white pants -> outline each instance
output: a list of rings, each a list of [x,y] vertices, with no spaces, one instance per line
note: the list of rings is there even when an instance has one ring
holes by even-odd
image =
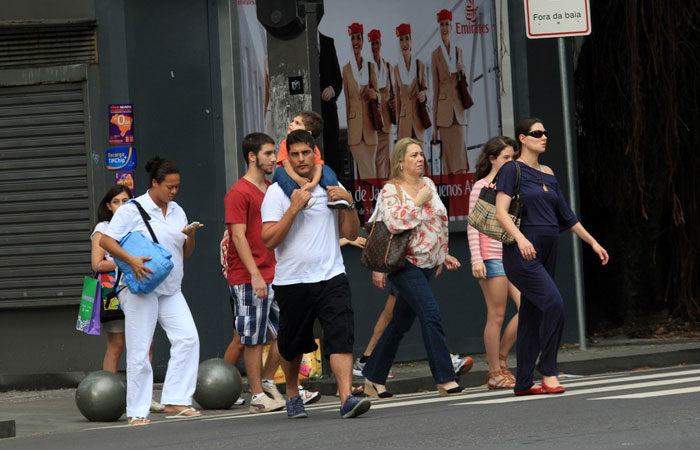
[[[199,360],[199,341],[196,326],[181,290],[172,295],[159,295],[154,293],[134,295],[125,288],[120,294],[120,299],[125,316],[125,334],[127,369],[127,406],[126,411],[128,417],[147,417],[149,413],[153,388],[153,371],[149,359],[149,352],[155,329],[156,322],[160,323],[171,343],[170,355],[160,403],[168,405],[191,405],[196,382]]]

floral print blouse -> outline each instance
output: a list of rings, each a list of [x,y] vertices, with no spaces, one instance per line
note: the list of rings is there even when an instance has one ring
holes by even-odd
[[[413,199],[405,190],[390,182],[385,185],[382,191],[379,207],[382,219],[391,233],[397,234],[407,230],[412,230],[405,258],[419,268],[433,268],[443,263],[448,253],[448,220],[446,208],[438,196],[434,182],[425,176],[423,180],[433,191],[432,199],[419,207],[414,204]],[[401,188],[402,201],[396,190]]]

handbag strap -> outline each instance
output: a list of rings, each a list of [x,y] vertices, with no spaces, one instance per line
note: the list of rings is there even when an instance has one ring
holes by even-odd
[[[125,285],[118,289],[117,288],[119,285],[122,275],[122,270],[121,272],[117,266],[114,271],[117,273],[117,277],[114,284],[115,288],[115,289],[105,297],[109,300],[110,300],[118,295],[126,286],[127,285]],[[99,277],[98,272],[93,272],[93,278],[97,279],[99,285]]]
[[[515,185],[514,192],[511,198],[519,201],[519,196],[521,181],[521,171],[520,166],[517,161],[511,161],[515,164],[516,170],[516,181]],[[499,175],[495,175],[497,176],[492,180],[491,184],[496,187]]]
[[[416,61],[416,77],[418,86],[417,86],[419,91],[421,91],[422,85],[420,77],[420,69],[419,64],[417,58]]]
[[[519,196],[521,180],[521,170],[520,165],[519,165],[516,160],[515,164],[516,168],[516,181],[515,190],[513,198],[517,200],[519,200]]]
[[[133,202],[139,211],[142,218],[152,238],[155,243],[159,243],[157,238],[149,222],[151,218],[150,216],[137,201],[132,199],[131,201]]]
[[[374,89],[372,82],[370,61],[367,61],[367,68],[368,80],[368,84],[370,89]]]
[[[403,199],[402,188],[396,183],[391,183],[394,184],[399,198],[400,203],[403,204]],[[373,227],[376,222],[381,221],[379,218],[380,217],[380,213],[378,211],[377,216],[373,222]],[[379,209],[379,202],[378,201],[375,208]]]

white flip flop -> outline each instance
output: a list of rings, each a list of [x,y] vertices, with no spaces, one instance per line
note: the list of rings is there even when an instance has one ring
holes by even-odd
[[[177,413],[178,414],[173,415],[165,416],[166,419],[187,418],[191,418],[200,417],[202,416],[201,412],[200,412],[195,409],[191,407],[182,410]],[[200,414],[192,415],[188,415],[187,413],[189,412],[197,412]]]

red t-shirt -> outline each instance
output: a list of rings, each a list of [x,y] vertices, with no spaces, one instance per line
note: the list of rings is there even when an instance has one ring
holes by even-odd
[[[246,224],[246,238],[250,247],[255,263],[266,283],[271,283],[274,277],[275,261],[274,251],[269,250],[264,246],[261,235],[262,230],[261,207],[265,194],[255,185],[246,179],[242,177],[227,193],[224,200],[225,208],[225,224]],[[227,278],[230,286],[246,283],[251,283],[251,275],[240,258],[231,237],[228,248],[228,265]],[[271,185],[266,179],[266,186]]]
[[[285,138],[280,144],[277,156],[277,167],[282,166],[282,162],[288,158],[288,152]],[[315,160],[315,165],[324,165],[324,161],[321,159],[321,155],[319,150],[317,146],[314,146]]]

